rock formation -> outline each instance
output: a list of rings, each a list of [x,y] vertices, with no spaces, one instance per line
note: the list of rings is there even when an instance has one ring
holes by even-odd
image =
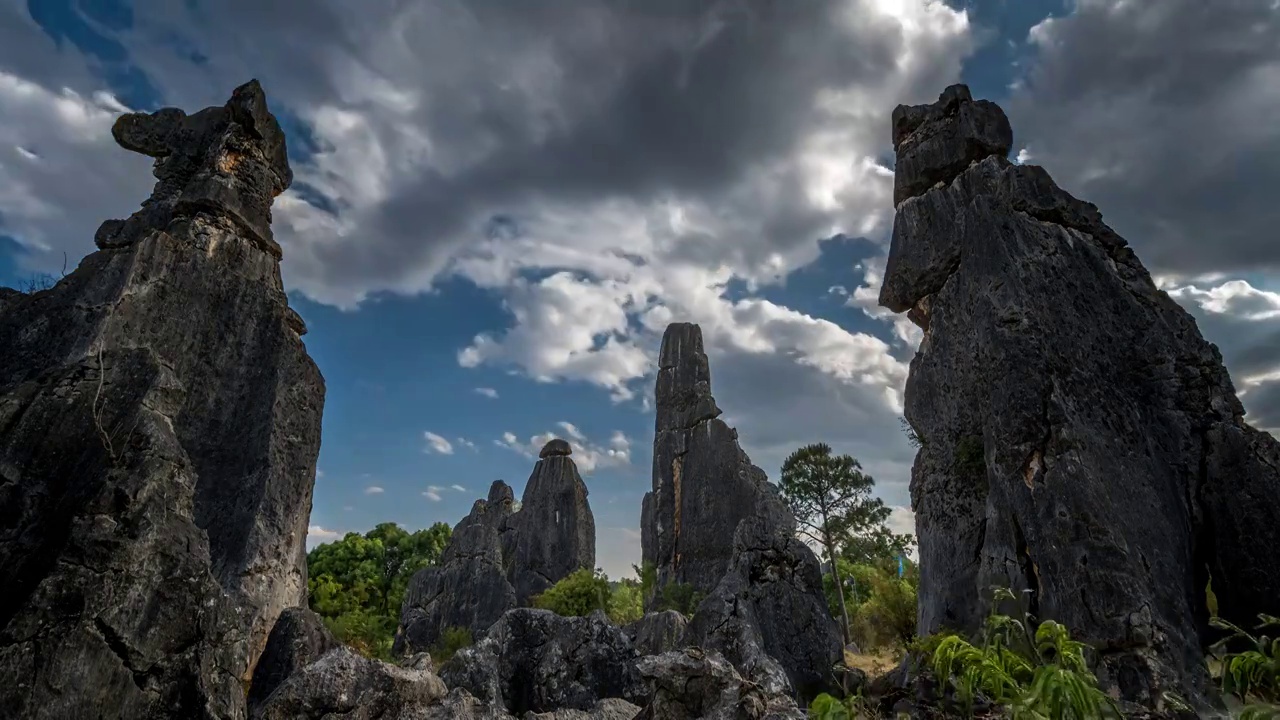
[[[755,683],[744,680],[727,660],[717,652],[707,652],[695,647],[643,658],[637,663],[640,674],[653,688],[650,702],[636,720],[740,720],[803,720],[807,716],[788,695],[770,692]]]
[[[795,518],[763,471],[752,464],[737,442],[737,432],[717,417],[721,412],[711,394],[709,366],[698,325],[680,323],[669,325],[663,338],[656,387],[656,431],[654,445],[653,490],[644,497],[641,522],[643,560],[656,568],[656,591],[672,582],[686,583],[707,594],[691,621],[683,642],[720,650],[750,679],[770,686],[772,692],[796,690],[805,698],[831,686],[831,668],[840,658],[839,630],[827,611],[816,558],[805,545],[795,539]]]
[[[0,704],[10,716],[28,718],[105,717],[243,717],[245,684],[278,614],[306,598],[304,544],[319,443],[324,384],[300,339],[306,328],[287,303],[270,226],[272,199],[291,183],[284,138],[256,81],[237,88],[228,103],[189,116],[177,108],[122,116],[111,130],[120,146],[155,157],[155,192],[130,219],[105,221],[94,239],[100,248],[50,290],[0,295],[0,532],[0,673],[15,681],[0,685]]]
[[[545,445],[525,488],[519,513],[513,510],[513,491],[503,481],[494,482],[487,500],[477,500],[471,512],[455,528],[438,566],[427,568],[415,574],[406,593],[395,647],[398,653],[429,650],[448,627],[465,627],[478,638],[509,609],[528,605],[532,598],[579,568],[595,568],[595,526],[587,499],[587,488],[578,473],[567,442],[555,438]]]
[[[688,623],[688,618],[673,609],[649,613],[624,627],[625,632],[642,655],[653,655],[660,654],[681,648]]]
[[[779,527],[794,531],[793,517],[762,470],[752,464],[738,444],[736,431],[718,418],[721,413],[711,393],[709,365],[698,325],[676,322],[667,328],[661,346],[655,394],[656,411],[652,489],[643,499],[641,524],[643,561],[656,569],[656,591],[675,581],[691,585],[704,594],[714,589],[725,573],[732,559],[734,531],[742,520],[760,514],[767,515]]]
[[[254,671],[247,698],[251,713],[263,703],[287,679],[340,645],[338,641],[326,627],[319,615],[306,608],[294,607],[282,612],[268,637],[267,643]]]
[[[638,654],[623,631],[610,623],[601,610],[587,617],[563,617],[546,610],[520,608],[507,612],[480,642],[459,651],[441,669],[441,676],[449,686],[462,688],[481,701],[502,707],[514,714],[571,709],[588,710],[602,699],[616,698],[643,705],[647,692],[635,666]]]
[[[336,717],[358,720],[407,720],[421,717],[449,693],[443,682],[430,670],[401,667],[361,656],[348,647],[338,646],[290,675],[260,704],[253,707],[252,720],[325,720]]]
[[[562,578],[581,568],[595,569],[595,524],[587,499],[587,489],[571,457],[568,442],[554,438],[545,445],[523,492],[520,511],[510,517],[508,523],[512,531],[504,536],[510,568],[508,578],[515,589],[517,606],[527,606],[533,597],[545,591]]]
[[[1013,133],[1001,109],[990,102],[972,100],[965,86],[952,86],[933,104],[893,111],[897,213],[880,304],[904,312],[925,331],[906,386],[906,416],[922,443],[914,465],[911,489],[921,551],[920,632],[976,628],[989,607],[983,591],[994,583],[1028,591],[1033,613],[1060,621],[1100,651],[1102,680],[1126,699],[1154,708],[1169,689],[1198,705],[1214,703],[1201,657],[1206,635],[1205,585],[1211,577],[1222,617],[1246,625],[1280,609],[1280,448],[1274,438],[1249,426],[1217,349],[1201,337],[1192,318],[1156,286],[1124,240],[1104,224],[1097,208],[1060,190],[1042,168],[1008,162]]]

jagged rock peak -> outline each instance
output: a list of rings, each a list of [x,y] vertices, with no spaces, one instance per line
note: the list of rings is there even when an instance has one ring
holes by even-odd
[[[491,485],[487,498],[487,505],[493,507],[505,506],[509,508],[514,501],[514,493],[511,487],[501,480],[496,480]]]
[[[265,94],[256,79],[236,88],[226,106],[211,107],[189,116],[179,108],[166,108],[150,113],[132,113],[120,117],[112,127],[112,135],[120,147],[155,158],[154,176],[158,179],[150,199],[127,220],[106,220],[95,235],[95,241],[102,250],[130,245],[151,229],[164,231],[175,221],[201,213],[211,214],[233,224],[262,250],[279,260],[281,251],[270,229],[272,200],[290,186],[294,177],[288,162],[285,136],[274,116],[268,110]]]
[[[1007,117],[999,106],[988,101],[973,101],[967,86],[957,84],[945,89],[936,103],[916,106],[898,105],[892,113],[893,144],[897,154],[894,199],[896,205],[911,197],[920,195],[939,184],[949,183],[972,163],[990,156],[1006,157],[1012,146],[1012,131]]]
[[[558,438],[553,438],[544,445],[539,454],[539,458],[543,459],[554,456],[569,456],[573,453],[570,445],[566,440]]]
[[[1170,690],[1209,716],[1219,707],[1202,660],[1209,634],[1204,587],[1211,577],[1220,616],[1238,624],[1253,624],[1258,613],[1277,614],[1280,580],[1280,442],[1249,426],[1217,349],[1202,338],[1192,317],[1159,288],[1122,238],[1105,225],[1097,208],[1062,191],[1043,168],[1009,162],[1012,133],[1001,109],[955,86],[934,105],[896,109],[891,133],[898,151],[895,224],[879,303],[920,323],[925,331],[905,388],[905,416],[922,441],[913,469],[911,487],[921,558],[919,633],[977,630],[991,607],[982,594],[994,584],[1012,588],[1039,618],[1060,621],[1099,652],[1099,677],[1110,692],[1151,709]]]
[[[688,429],[700,422],[718,417],[721,413],[711,392],[711,381],[708,358],[704,350],[702,332],[698,325],[690,323],[671,323],[664,333],[659,356],[659,367],[655,394],[656,416],[656,428],[659,432],[672,429]]]

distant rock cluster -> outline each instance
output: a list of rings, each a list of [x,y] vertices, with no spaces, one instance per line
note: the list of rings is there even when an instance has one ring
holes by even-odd
[[[395,649],[399,654],[431,650],[448,628],[466,628],[479,637],[509,609],[528,606],[533,598],[576,570],[595,568],[595,524],[587,499],[587,489],[571,457],[571,448],[564,439],[552,439],[543,448],[525,488],[519,512],[514,510],[514,491],[502,481],[493,482],[486,500],[476,500],[469,515],[456,526],[438,565],[419,571],[412,579],[405,598]]]
[[[989,609],[987,588],[996,584],[1024,592],[1036,617],[1057,619],[1100,652],[1102,682],[1123,698],[1149,708],[1161,707],[1166,690],[1209,712],[1217,704],[1202,658],[1210,636],[1205,588],[1211,579],[1221,617],[1251,627],[1260,612],[1276,613],[1280,581],[1280,443],[1249,426],[1217,349],[1202,338],[1192,317],[1156,286],[1127,243],[1104,223],[1096,207],[1066,194],[1041,167],[1011,164],[1012,132],[1004,113],[994,103],[973,100],[965,85],[946,88],[936,104],[897,108],[893,114],[896,220],[879,304],[908,316],[925,331],[906,386],[906,416],[922,443],[914,465],[911,488],[920,548],[920,632],[976,629]]]

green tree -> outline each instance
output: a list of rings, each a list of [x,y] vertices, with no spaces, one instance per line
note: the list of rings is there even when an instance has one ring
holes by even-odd
[[[423,568],[437,563],[451,533],[450,527],[442,522],[411,534],[393,523],[382,523],[366,534],[349,533],[339,541],[318,546],[308,553],[308,583],[310,607],[321,616],[338,638],[366,654],[382,656],[389,652],[405,591],[413,574]]]
[[[583,568],[576,571],[563,578],[541,594],[534,597],[531,602],[535,608],[547,609],[563,616],[585,616],[598,609],[608,612],[610,598],[612,594],[609,581],[602,571]]]
[[[830,446],[823,442],[800,447],[784,461],[780,476],[781,491],[796,517],[798,525],[797,534],[818,544],[826,555],[832,582],[836,589],[845,643],[849,641],[849,617],[844,595],[844,588],[837,560],[842,543],[850,536],[866,534],[884,526],[890,512],[881,500],[870,495],[875,481],[863,472],[859,462],[850,455],[834,455]]]
[[[643,616],[643,597],[640,583],[634,580],[624,579],[613,584],[612,592],[607,611],[612,621],[619,625],[624,625],[639,619]]]

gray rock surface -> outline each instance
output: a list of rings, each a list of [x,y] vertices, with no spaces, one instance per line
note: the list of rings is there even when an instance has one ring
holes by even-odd
[[[794,529],[793,517],[762,470],[752,464],[737,442],[737,432],[718,418],[720,411],[711,393],[709,364],[698,325],[676,322],[668,327],[662,340],[655,394],[656,411],[652,487],[643,499],[641,525],[643,561],[656,569],[655,595],[671,582],[690,584],[705,594],[714,589],[727,569],[732,558],[734,533],[740,521],[758,514],[768,515],[779,527]]]
[[[425,569],[415,575],[406,593],[396,645],[397,652],[429,651],[448,626],[467,627],[478,638],[508,609],[529,605],[533,597],[578,569],[595,567],[595,525],[587,498],[588,492],[563,441],[549,441],[525,486],[520,511],[514,512],[512,489],[501,481],[494,482],[487,501],[477,501],[470,515],[458,524],[438,566]],[[563,442],[565,453],[556,448]]]
[[[527,606],[533,598],[577,569],[595,569],[595,523],[587,498],[588,490],[568,453],[547,452],[557,441],[548,443],[525,486],[520,510],[509,518],[510,533],[506,536],[507,548],[508,580],[515,588],[517,606]]]
[[[648,613],[638,620],[626,625],[624,629],[633,644],[641,655],[656,655],[681,648],[689,619],[674,609]]]
[[[507,521],[512,515],[514,502],[511,488],[501,481],[494,481],[486,500],[477,500],[468,516],[457,524],[437,566],[424,569],[414,575],[406,591],[395,647],[397,653],[430,652],[446,629],[453,627],[468,628],[477,639],[508,610],[516,606],[516,591],[507,578],[507,566],[503,553],[503,534],[509,532]]]
[[[657,589],[673,582],[687,583],[708,594],[691,619],[683,644],[720,648],[742,672],[758,682],[771,683],[770,692],[791,687],[805,699],[830,686],[830,668],[840,657],[839,630],[827,611],[815,556],[795,538],[795,519],[776,489],[740,448],[736,432],[717,417],[720,411],[711,394],[709,365],[698,325],[680,323],[669,325],[663,338],[656,387],[656,429],[654,451],[653,490],[644,497],[641,523],[643,560],[656,568]]]
[[[508,612],[491,628],[483,640],[459,651],[440,670],[441,677],[451,688],[463,688],[483,703],[504,707],[513,714],[573,709],[588,710],[604,699],[615,698],[642,705],[647,693],[635,666],[638,654],[622,630],[612,625],[601,610],[587,617],[563,617],[546,610],[519,608]]]
[[[328,630],[319,615],[307,608],[287,608],[281,613],[269,636],[268,641],[255,669],[248,694],[248,703],[251,712],[268,698],[272,692],[289,678],[320,658],[340,644]],[[423,669],[430,671],[429,665]]]
[[[177,109],[123,116],[112,130],[119,144],[155,157],[155,194],[127,220],[106,221],[97,236],[99,248],[53,288],[28,295],[5,292],[0,308],[0,547],[0,673],[16,681],[0,684],[0,704],[10,716],[29,718],[108,717],[243,717],[243,687],[280,611],[305,602],[305,537],[320,436],[324,383],[299,337],[306,329],[288,306],[269,224],[271,201],[291,183],[283,136],[256,81],[237,89],[228,104],[188,115]]]
[[[345,720],[418,720],[433,706],[438,704],[449,693],[445,684],[431,672],[406,668],[363,657],[347,647],[338,647],[290,676],[273,691],[263,703],[254,707],[252,717],[256,720],[326,720],[339,717]]]
[[[993,104],[970,101],[967,88],[950,87],[936,105],[895,109],[893,135],[898,157],[897,214],[880,303],[893,311],[906,311],[925,331],[906,386],[906,416],[923,444],[914,463],[911,488],[921,552],[920,632],[976,628],[989,608],[983,592],[993,583],[1029,591],[1032,612],[1064,623],[1101,653],[1101,679],[1126,699],[1154,708],[1168,689],[1204,708],[1216,704],[1201,659],[1207,630],[1204,586],[1211,576],[1222,616],[1249,625],[1259,611],[1274,613],[1280,588],[1280,451],[1274,438],[1249,426],[1217,349],[1202,338],[1191,316],[1158,288],[1125,242],[1103,223],[1097,208],[1059,189],[1042,167],[1010,164],[1005,155],[1012,142],[1003,113]]]
[[[638,664],[639,673],[651,687],[651,698],[639,718],[647,720],[803,720],[807,716],[788,694],[771,691],[741,677],[731,663],[719,653],[698,648],[687,649],[642,658]]]
[[[699,606],[686,631],[683,644],[721,651],[743,675],[773,694],[794,694],[806,703],[821,692],[834,692],[840,684],[832,668],[842,661],[839,630],[825,602],[818,562],[811,551],[791,533],[771,525],[764,516],[745,519],[736,530],[734,561],[718,586]]]

